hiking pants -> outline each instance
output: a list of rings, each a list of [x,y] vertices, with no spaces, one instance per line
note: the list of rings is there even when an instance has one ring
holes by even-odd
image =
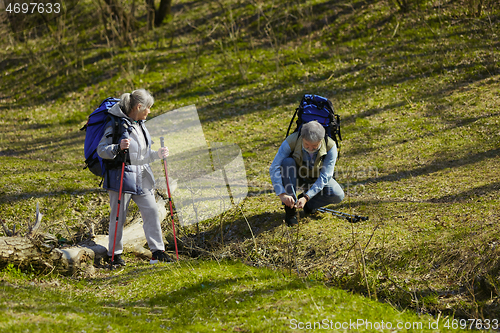
[[[295,161],[292,157],[289,157],[284,159],[281,165],[282,182],[286,193],[291,196],[294,197],[293,191],[298,195],[297,191],[298,187],[304,187],[306,192],[309,187],[314,184],[315,180],[313,179],[304,179],[297,175],[297,165]],[[315,195],[307,202],[307,206],[311,209],[316,209],[331,204],[340,203],[344,197],[344,191],[334,178],[332,177],[322,190]]]
[[[165,250],[158,210],[153,190],[145,190],[145,194],[139,195],[126,193],[122,193],[122,198],[121,202],[117,233],[116,235],[115,254],[121,254],[123,251],[123,241],[122,243],[123,228],[131,198],[136,203],[140,211],[143,221],[143,228],[149,248],[152,252],[159,250],[163,251]],[[109,240],[108,255],[112,257],[113,243],[115,232],[117,210],[119,193],[115,191],[108,191],[110,199],[110,207]]]

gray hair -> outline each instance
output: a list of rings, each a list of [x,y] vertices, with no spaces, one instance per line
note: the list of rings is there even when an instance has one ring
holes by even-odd
[[[302,126],[301,132],[301,136],[307,141],[313,143],[319,142],[324,138],[325,134],[325,130],[323,126],[318,122],[315,120],[307,123]]]
[[[120,107],[124,113],[128,115],[132,109],[133,110],[139,103],[141,105],[140,110],[141,111],[152,106],[154,102],[154,98],[149,92],[144,89],[138,89],[130,93],[125,93],[121,95],[119,103]]]

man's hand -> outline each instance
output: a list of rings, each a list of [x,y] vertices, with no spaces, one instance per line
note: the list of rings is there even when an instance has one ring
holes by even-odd
[[[303,198],[300,198],[297,202],[295,206],[297,207],[295,208],[303,209],[306,203],[307,203],[307,199],[305,197],[301,197]]]
[[[291,196],[290,196],[285,193],[283,193],[279,195],[279,197],[283,203],[287,206],[291,208],[295,207],[295,199]]]
[[[308,200],[304,197],[300,198],[296,203],[295,200],[292,196],[290,196],[285,193],[283,193],[279,195],[279,196],[282,202],[287,206],[291,208],[296,208],[303,209]]]

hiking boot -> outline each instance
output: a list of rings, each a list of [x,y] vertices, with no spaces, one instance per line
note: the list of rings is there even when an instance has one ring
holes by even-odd
[[[173,262],[173,261],[164,251],[158,250],[154,252],[153,253],[150,262],[150,264],[156,264],[159,262]]]
[[[307,201],[303,208],[305,217],[306,217],[312,214],[316,213],[317,209],[313,209],[309,208],[308,203]],[[298,195],[298,199],[304,197],[304,193],[302,193]]]
[[[291,208],[287,206],[285,206],[285,222],[287,225],[287,226],[291,227],[298,224],[297,218],[296,215],[296,210],[295,208]]]
[[[126,266],[126,264],[124,260],[121,256],[121,254],[115,254],[114,257],[113,261],[111,261],[112,257],[113,256],[108,256],[108,262],[113,266]]]
[[[304,204],[304,209],[303,207],[304,213],[306,217],[311,215],[317,212],[317,209],[312,209],[308,206],[307,202],[305,206]]]

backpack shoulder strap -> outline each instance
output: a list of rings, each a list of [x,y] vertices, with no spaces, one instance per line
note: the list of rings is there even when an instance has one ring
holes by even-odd
[[[290,121],[287,132],[286,137],[288,137],[289,133],[295,117],[297,114],[299,110],[299,109],[298,107],[295,111],[295,112],[291,120]]]
[[[112,142],[113,144],[117,144],[119,139],[121,136],[122,132],[120,131],[122,120],[122,119],[118,117],[111,114],[108,114],[107,118],[107,122],[112,122],[112,135],[107,135],[109,136],[107,137],[112,136]],[[126,128],[125,125],[124,128]]]
[[[113,136],[112,143],[116,144],[117,143],[120,136],[120,132],[119,127],[120,120],[117,117],[110,114],[109,116],[110,118],[113,122]]]
[[[333,139],[329,137],[325,138],[327,139],[326,142],[326,146],[327,152],[333,148],[335,145],[336,147],[336,143]]]
[[[292,153],[294,152],[296,144],[298,140],[300,134],[299,132],[295,132],[286,138],[286,139],[291,149]]]

